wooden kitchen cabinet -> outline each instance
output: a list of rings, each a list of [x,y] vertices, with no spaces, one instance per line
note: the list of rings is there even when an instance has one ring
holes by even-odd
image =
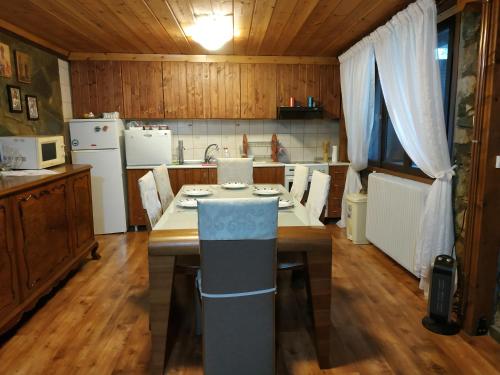
[[[72,61],[70,66],[71,74],[71,83],[73,110],[73,116],[76,118],[82,118],[84,113],[92,112],[97,116],[104,112],[111,112],[118,111],[123,117],[123,100],[122,81],[121,66],[120,62],[114,61],[89,61]]]
[[[331,179],[330,188],[328,200],[328,207],[327,218],[340,218],[341,214],[341,208],[342,200],[345,184],[346,177],[348,166],[346,165],[337,165],[335,166],[329,166],[329,172]]]
[[[162,75],[162,62],[126,61],[121,62],[124,105],[123,118],[164,118],[165,114],[164,109],[164,105]]]
[[[14,325],[21,317],[24,312],[32,308],[41,297],[46,294],[90,253],[96,258],[97,243],[94,236],[92,214],[90,175],[90,166],[66,165],[53,168],[57,174],[47,176],[25,177],[12,177],[7,180],[0,180],[0,335]]]
[[[89,174],[79,174],[69,179],[69,193],[72,216],[72,229],[75,253],[78,254],[85,252],[89,245],[94,240],[93,211],[92,206],[91,183],[91,178]]]
[[[67,182],[62,180],[15,196],[15,217],[19,228],[16,233],[19,262],[19,268],[21,284],[21,290],[25,298],[31,293],[51,278],[59,269],[61,265],[71,257],[70,218]]]
[[[241,102],[240,98],[241,93],[240,82],[240,65],[236,63],[209,63],[209,85],[210,107],[210,118],[219,119],[235,119],[240,118],[241,114],[240,106]]]
[[[284,167],[280,166],[281,167],[259,167],[253,168],[253,175],[254,183],[259,184],[259,183],[280,184],[284,185]]]
[[[293,96],[297,105],[303,106],[307,105],[307,97],[312,96],[317,103],[320,103],[320,66],[313,64],[279,64],[277,67],[277,102],[279,106],[289,106],[289,97]]]
[[[11,213],[9,199],[0,199],[0,322],[2,316],[6,316],[18,306],[20,298],[16,263],[13,240],[12,214]]]
[[[276,117],[276,71],[277,67],[276,64],[240,64],[240,70],[241,92],[241,118],[250,119],[271,119]]]

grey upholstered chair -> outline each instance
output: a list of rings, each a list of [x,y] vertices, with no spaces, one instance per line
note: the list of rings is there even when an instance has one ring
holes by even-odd
[[[156,184],[157,190],[158,191],[162,209],[164,213],[174,198],[174,194],[171,185],[167,166],[163,164],[153,169],[153,173]]]
[[[250,198],[248,199],[199,199],[198,206],[201,270],[197,281],[202,299],[203,345],[204,374],[209,375],[268,375],[275,373],[275,313],[276,249],[278,198]]]
[[[253,184],[253,158],[221,158],[217,160],[217,183],[222,184],[230,182],[238,182],[245,183],[250,185]]]

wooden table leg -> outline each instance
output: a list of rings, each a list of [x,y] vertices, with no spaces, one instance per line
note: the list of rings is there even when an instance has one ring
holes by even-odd
[[[153,256],[149,255],[149,273],[150,277],[149,282],[150,316],[151,340],[151,350],[150,373],[153,375],[163,375],[165,366],[168,325],[171,308],[171,299],[173,292],[174,271],[175,263],[175,256]]]
[[[331,291],[332,253],[330,248],[329,251],[315,251],[307,252],[307,263],[312,303],[316,348],[319,366],[322,369],[331,368],[330,354],[331,342],[330,344],[331,321]]]

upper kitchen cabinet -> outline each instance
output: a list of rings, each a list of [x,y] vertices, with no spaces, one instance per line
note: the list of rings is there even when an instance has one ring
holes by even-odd
[[[240,71],[241,93],[241,118],[253,119],[258,118],[268,119],[276,117],[276,74],[277,66],[274,64],[240,64]]]
[[[307,103],[307,97],[312,96],[316,102],[319,102],[320,88],[319,80],[320,72],[319,65],[311,64],[281,64],[277,66],[277,96],[278,106],[289,106],[289,97],[295,97],[295,105],[305,106]]]
[[[320,103],[323,107],[323,112],[326,117],[338,119],[340,118],[341,95],[340,82],[340,70],[339,65],[320,65]]]
[[[233,63],[199,63],[177,62],[163,62],[163,94],[166,118],[240,118],[240,65]]]
[[[288,106],[290,97],[294,97],[296,105],[303,106],[307,106],[307,97],[312,96],[317,105],[323,107],[323,110],[327,117],[334,118],[339,118],[340,112],[340,94],[339,71],[338,65],[294,64],[281,64],[277,66],[277,106]]]
[[[162,74],[162,62],[147,62],[125,61],[122,64],[123,95],[124,101],[124,118],[165,118],[164,108]]]
[[[240,65],[236,63],[209,63],[209,84],[210,106],[210,118],[223,119],[240,118],[241,113],[240,108]]]
[[[112,112],[117,111],[123,115],[123,97],[122,86],[121,63],[114,61],[71,61],[71,79],[73,110],[75,118],[82,118],[84,113],[92,112],[97,115],[103,112]]]

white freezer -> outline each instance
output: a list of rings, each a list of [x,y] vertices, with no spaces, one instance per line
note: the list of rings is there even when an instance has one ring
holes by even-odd
[[[101,234],[123,232],[127,232],[125,193],[123,163],[122,157],[120,149],[112,149],[108,150],[90,150],[72,151],[72,159],[74,164],[92,164],[91,176],[94,228],[96,234]]]
[[[72,151],[83,150],[108,149],[119,148],[121,147],[120,142],[123,136],[124,125],[122,120],[118,119],[79,119],[79,120],[70,120],[70,134]]]
[[[167,165],[172,163],[172,145],[171,130],[162,130],[156,129],[152,130],[130,129],[125,131],[125,146],[127,166],[156,165],[167,164]]]

